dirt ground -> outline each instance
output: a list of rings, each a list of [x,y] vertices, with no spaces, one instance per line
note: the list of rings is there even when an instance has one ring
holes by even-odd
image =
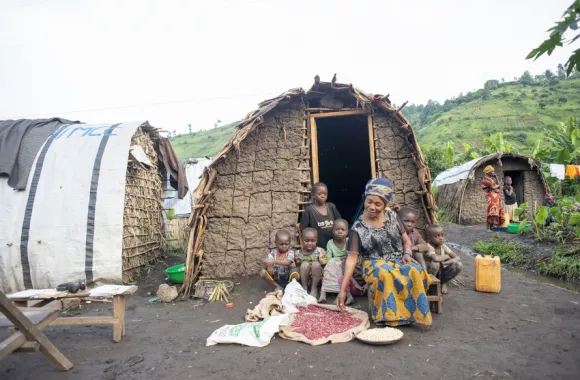
[[[0,379],[12,380],[39,379],[45,380],[88,379],[110,380],[147,379],[257,379],[296,378],[341,379],[346,378],[381,379],[580,379],[580,294],[502,270],[502,292],[498,294],[479,293],[473,290],[473,258],[461,252],[465,268],[459,279],[466,286],[452,287],[444,302],[444,314],[433,316],[434,322],[432,327],[403,327],[404,340],[390,346],[368,346],[355,341],[348,343],[315,347],[276,338],[265,348],[252,348],[234,345],[205,346],[206,340],[213,330],[225,324],[241,323],[247,308],[255,306],[267,289],[258,279],[241,279],[235,290],[235,309],[226,309],[223,304],[208,304],[195,300],[167,304],[149,303],[147,293],[156,288],[163,276],[156,272],[151,273],[136,295],[129,299],[127,315],[127,334],[120,343],[112,343],[112,328],[103,326],[50,327],[44,331],[49,337],[76,366],[70,371],[62,373],[54,369],[40,353],[19,353],[0,360]],[[470,247],[475,241],[485,238],[486,233],[477,229],[448,226],[448,241]],[[92,304],[86,314],[110,312],[110,304]],[[357,307],[366,309],[366,299],[357,299]]]

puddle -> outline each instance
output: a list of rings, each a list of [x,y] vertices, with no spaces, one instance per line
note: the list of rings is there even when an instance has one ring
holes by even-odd
[[[539,282],[545,283],[561,288],[580,293],[580,283],[575,283],[569,282],[559,278],[547,276],[528,270],[514,267],[507,265],[502,265],[502,268],[527,278],[535,280]],[[461,245],[450,242],[445,242],[449,247],[455,250],[459,251],[472,257],[474,257],[478,254],[469,248]]]

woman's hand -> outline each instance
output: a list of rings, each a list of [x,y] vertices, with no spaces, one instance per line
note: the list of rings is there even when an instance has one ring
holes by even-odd
[[[412,258],[410,254],[407,253],[403,255],[402,260],[405,265],[407,265],[413,263],[418,264],[418,262],[414,259]]]
[[[338,295],[336,299],[336,305],[339,309],[342,312],[346,311],[345,305],[344,304],[346,297],[346,292],[341,289],[341,290],[338,294]]]

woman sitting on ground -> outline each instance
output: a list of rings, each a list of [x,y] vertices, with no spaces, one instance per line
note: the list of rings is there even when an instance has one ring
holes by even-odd
[[[371,309],[372,318],[377,325],[397,326],[415,323],[431,325],[432,319],[426,294],[426,290],[431,282],[430,276],[412,257],[410,241],[395,212],[386,207],[392,196],[392,184],[388,179],[378,178],[368,182],[365,189],[364,213],[352,226],[349,236],[344,278],[337,300],[337,306],[343,311],[347,288],[360,255],[362,258],[363,274],[372,304]]]

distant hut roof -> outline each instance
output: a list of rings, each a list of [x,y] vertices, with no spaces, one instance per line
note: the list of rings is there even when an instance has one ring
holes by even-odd
[[[501,159],[508,158],[524,159],[528,161],[530,168],[540,168],[540,163],[531,158],[519,153],[503,152],[499,152],[474,159],[460,165],[448,169],[439,174],[433,181],[434,186],[450,185],[466,179],[472,180],[476,169],[491,161],[498,159],[501,163]],[[540,169],[540,176],[543,182],[546,181]]]

